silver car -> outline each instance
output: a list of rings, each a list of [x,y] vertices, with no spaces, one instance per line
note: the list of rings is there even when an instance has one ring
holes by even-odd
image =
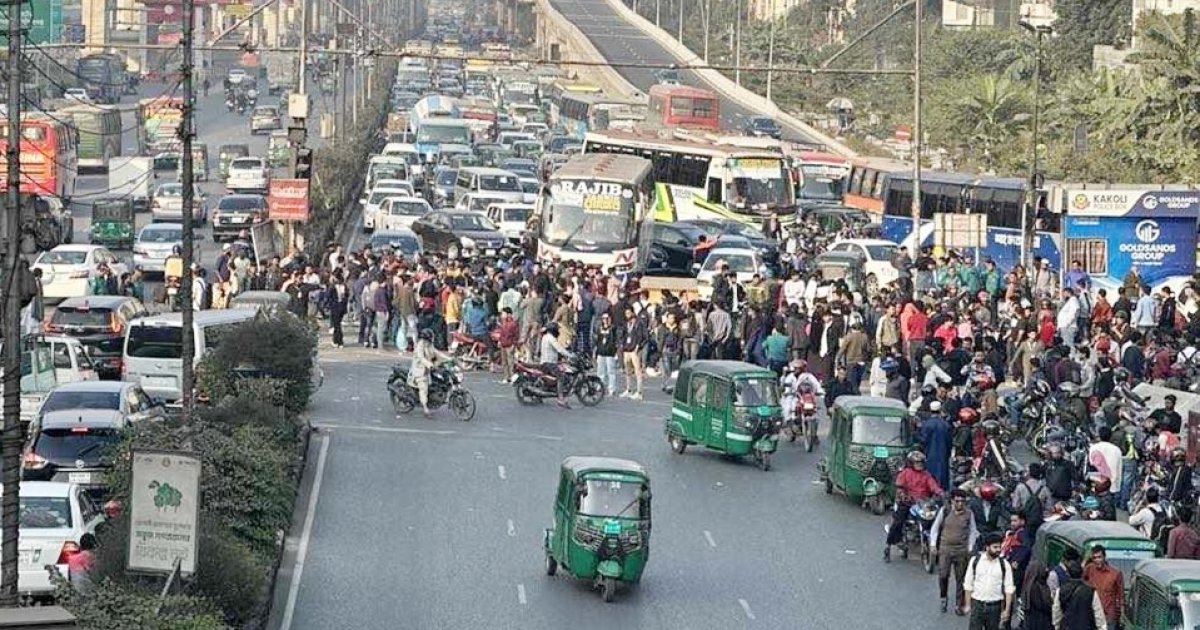
[[[177,248],[182,253],[182,223],[151,223],[142,228],[138,234],[132,248],[134,266],[146,272],[157,273],[164,273],[166,259],[173,255]],[[195,234],[193,247],[195,259],[200,259],[201,249],[198,242],[203,239],[203,235]]]
[[[164,221],[183,222],[183,213],[182,184],[178,182],[168,182],[158,186],[153,193],[151,204],[152,221],[157,222]],[[204,195],[196,190],[192,208],[192,218],[193,224],[198,226],[208,221]]]

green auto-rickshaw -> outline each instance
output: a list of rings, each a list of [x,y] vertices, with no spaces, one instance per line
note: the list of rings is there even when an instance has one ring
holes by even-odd
[[[274,168],[279,168],[288,165],[291,155],[291,147],[286,130],[273,130],[268,139],[267,152],[270,165]]]
[[[1075,549],[1086,562],[1093,546],[1099,545],[1105,548],[1108,563],[1122,572],[1126,589],[1130,586],[1133,569],[1140,561],[1155,558],[1158,554],[1157,544],[1127,523],[1110,521],[1069,520],[1046,522],[1038,528],[1031,559],[1051,568],[1058,563],[1067,547]]]
[[[246,144],[224,144],[219,147],[218,154],[218,174],[223,182],[228,176],[230,162],[237,158],[250,156],[249,146]]]
[[[595,587],[600,587],[604,602],[611,602],[619,583],[638,583],[648,560],[651,525],[651,495],[648,475],[641,464],[618,458],[571,456],[562,462],[554,508],[554,526],[544,531],[545,572],[553,577],[561,565],[564,572],[575,578],[592,580]]]
[[[94,202],[92,208],[92,219],[90,229],[90,242],[97,245],[101,245],[114,249],[131,249],[135,238],[135,216],[132,200],[128,199],[113,199]]]
[[[1123,611],[1123,627],[1127,630],[1165,630],[1200,627],[1200,562],[1190,559],[1154,559],[1140,561],[1133,570]]]
[[[821,473],[827,493],[840,492],[870,508],[873,513],[882,514],[895,498],[894,478],[903,466],[911,439],[906,406],[898,400],[871,396],[839,396],[829,412],[831,423],[826,456],[822,462]]]
[[[695,444],[733,456],[751,456],[764,471],[770,470],[771,456],[778,447],[778,435],[782,427],[782,415],[777,378],[774,372],[752,364],[736,361],[699,360],[687,362],[680,367],[670,416],[665,420],[665,433],[672,450],[682,455],[688,445]]]

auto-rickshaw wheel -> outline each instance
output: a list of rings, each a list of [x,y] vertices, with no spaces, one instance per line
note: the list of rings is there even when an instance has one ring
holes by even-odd
[[[673,434],[668,434],[668,441],[673,452],[677,454],[683,454],[687,447],[687,443],[680,436]]]
[[[546,575],[551,576],[555,576],[558,566],[558,564],[548,551],[545,556],[545,569]]]
[[[611,603],[614,598],[617,585],[615,579],[610,577],[606,577],[601,579],[601,594],[602,598],[605,603]]]
[[[883,515],[885,511],[885,507],[883,495],[878,494],[868,498],[868,506],[872,513],[876,515]]]

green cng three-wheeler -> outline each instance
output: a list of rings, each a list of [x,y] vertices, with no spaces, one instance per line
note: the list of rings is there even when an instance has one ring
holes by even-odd
[[[267,150],[268,160],[271,166],[275,168],[280,168],[288,165],[291,154],[291,148],[287,130],[274,130],[269,134]]]
[[[821,464],[821,475],[827,493],[839,492],[870,508],[876,514],[882,514],[895,498],[894,478],[902,466],[910,443],[908,412],[904,404],[894,399],[868,396],[839,396],[829,413],[831,424],[826,455]]]
[[[1154,559],[1141,561],[1134,567],[1123,611],[1123,627],[1127,630],[1171,630],[1179,628],[1190,629],[1200,627],[1200,562],[1190,559]]]
[[[1158,554],[1157,544],[1127,523],[1110,521],[1069,520],[1044,523],[1037,531],[1031,558],[1050,568],[1059,563],[1066,548],[1074,548],[1086,562],[1090,555],[1091,548],[1098,545],[1105,549],[1108,563],[1122,572],[1126,589],[1130,586],[1133,569],[1140,561],[1155,558]]]
[[[770,469],[772,454],[777,450],[779,433],[782,427],[782,415],[777,378],[774,372],[752,364],[736,361],[699,360],[687,362],[680,367],[670,416],[665,420],[665,434],[670,447],[681,455],[689,445],[698,445],[732,456],[750,456],[765,471]]]
[[[651,524],[651,495],[648,475],[641,465],[633,461],[607,457],[572,456],[565,459],[561,466],[557,493],[555,498],[553,527],[545,530],[543,542],[547,575],[554,576],[560,566],[571,577],[590,580],[600,589],[604,602],[611,602],[619,583],[633,584],[639,582],[648,559]]]
[[[130,199],[96,201],[92,208],[92,220],[90,228],[90,243],[96,244],[115,249],[128,249],[132,248],[135,236],[135,220],[133,204]]]

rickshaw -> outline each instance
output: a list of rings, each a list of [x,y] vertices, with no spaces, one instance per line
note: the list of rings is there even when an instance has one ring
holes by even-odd
[[[219,146],[218,165],[218,174],[222,181],[228,177],[229,165],[234,159],[242,157],[248,157],[250,154],[249,148],[247,144],[227,144]]]
[[[1074,548],[1086,562],[1093,546],[1099,545],[1105,548],[1108,563],[1122,572],[1127,591],[1131,583],[1131,577],[1135,566],[1141,561],[1155,558],[1158,554],[1157,544],[1127,523],[1107,521],[1068,520],[1043,523],[1038,529],[1031,558],[1051,568],[1059,562],[1066,548]]]
[[[271,166],[277,168],[285,166],[289,163],[291,154],[291,148],[286,130],[275,130],[270,133],[267,147],[268,159]]]
[[[839,396],[829,412],[831,422],[827,453],[821,464],[821,475],[827,494],[843,493],[880,516],[895,499],[894,479],[904,464],[911,439],[906,405],[894,399],[869,396]]]
[[[545,572],[550,576],[555,575],[560,565],[566,574],[578,579],[593,580],[593,588],[599,588],[604,602],[612,602],[619,583],[633,584],[639,582],[648,559],[651,527],[651,495],[648,475],[642,465],[629,460],[606,457],[571,456],[562,461],[554,507],[553,526],[544,531]]]
[[[734,457],[749,456],[765,471],[770,469],[772,455],[778,447],[779,432],[782,428],[782,415],[777,378],[773,372],[759,366],[739,361],[698,360],[685,362],[680,368],[670,415],[665,421],[666,440],[676,454],[684,453],[688,445],[698,445]]]
[[[1165,630],[1177,628],[1195,628],[1200,626],[1200,562],[1189,559],[1155,559],[1141,561],[1134,567],[1123,611],[1123,627],[1127,630]]]
[[[91,244],[103,245],[113,249],[128,249],[132,248],[135,236],[135,214],[132,201],[128,199],[120,200],[103,200],[94,202],[92,208],[92,220],[90,230],[90,240]]]

